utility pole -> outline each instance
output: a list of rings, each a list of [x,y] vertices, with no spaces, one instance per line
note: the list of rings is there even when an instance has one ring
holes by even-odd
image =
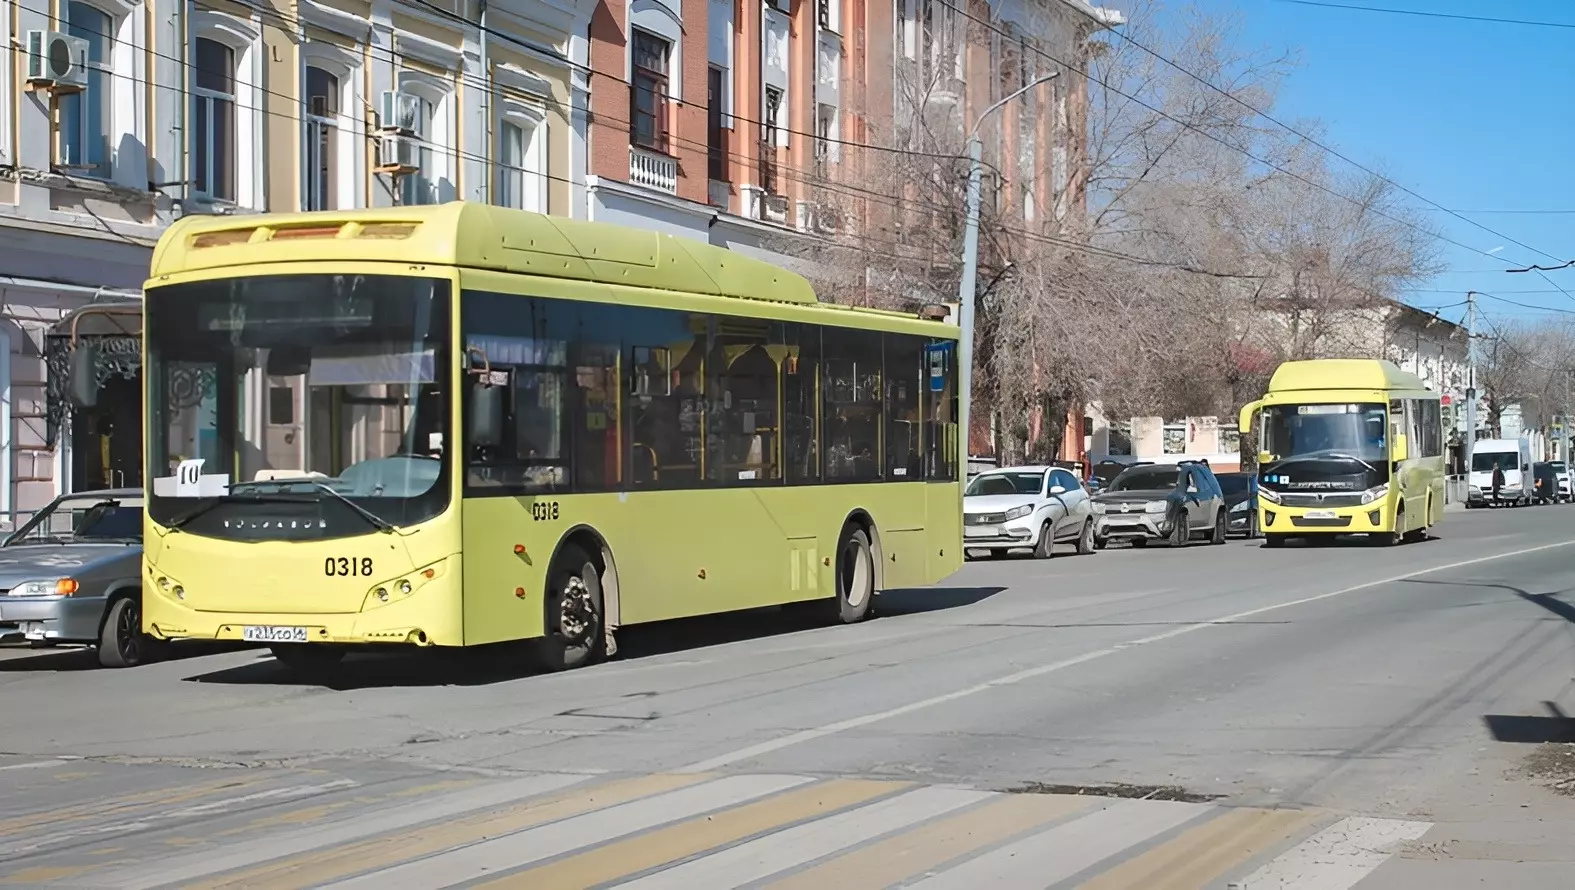
[[[1022,94],[1057,76],[1059,71],[1052,71],[1036,78],[982,111],[969,131],[967,143],[969,166],[966,193],[966,218],[962,275],[959,287],[959,362],[961,479],[967,479],[971,434],[971,410],[979,217],[980,213],[982,169],[982,144],[977,135],[978,128],[986,117]]]
[[[1463,439],[1464,455],[1464,468],[1468,478],[1471,471],[1476,433],[1477,393],[1475,376],[1476,370],[1476,345],[1475,324],[1476,314],[1475,291],[1468,291],[1467,300],[1466,326],[1468,341],[1468,378],[1466,396],[1466,431]]]

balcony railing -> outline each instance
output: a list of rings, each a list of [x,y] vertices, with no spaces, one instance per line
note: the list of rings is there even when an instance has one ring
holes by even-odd
[[[630,150],[630,168],[629,181],[633,184],[650,188],[670,194],[676,194],[678,169],[676,159],[663,154],[631,145]]]

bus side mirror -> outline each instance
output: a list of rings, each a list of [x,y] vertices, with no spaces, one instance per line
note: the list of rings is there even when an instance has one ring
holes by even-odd
[[[478,382],[471,389],[468,409],[467,432],[468,446],[495,447],[501,444],[503,420],[503,388]]]
[[[1268,451],[1259,451],[1257,457],[1258,464],[1261,465],[1273,462],[1275,457],[1274,454]]]
[[[1391,450],[1391,459],[1394,461],[1403,461],[1408,459],[1408,441],[1406,435],[1398,435],[1394,437]]]
[[[74,346],[70,354],[70,397],[75,406],[79,408],[91,408],[96,406],[99,388],[96,370],[97,347],[88,341],[80,340]]]

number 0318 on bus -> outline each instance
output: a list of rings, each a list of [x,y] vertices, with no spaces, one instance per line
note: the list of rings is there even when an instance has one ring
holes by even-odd
[[[181,219],[160,240],[145,293],[147,495],[144,630],[158,639],[232,639],[263,643],[293,669],[328,669],[357,646],[466,646],[519,640],[548,670],[572,667],[612,654],[618,627],[729,610],[795,604],[840,623],[862,620],[880,590],[936,582],[961,565],[957,328],[939,312],[908,314],[822,305],[804,278],[721,248],[644,231],[459,202],[378,210]]]

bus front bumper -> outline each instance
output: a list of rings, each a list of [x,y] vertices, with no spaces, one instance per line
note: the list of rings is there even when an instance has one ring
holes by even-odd
[[[264,645],[293,643],[361,645],[460,646],[464,645],[457,615],[451,619],[428,608],[400,608],[414,603],[409,601],[357,613],[292,613],[282,614],[197,611],[163,595],[146,597],[143,612],[143,632],[159,640],[197,640],[241,642]]]
[[[1299,536],[1325,534],[1363,534],[1388,532],[1393,530],[1394,514],[1388,503],[1382,500],[1371,504],[1352,507],[1326,508],[1288,507],[1276,504],[1259,504],[1259,529],[1261,533]]]

